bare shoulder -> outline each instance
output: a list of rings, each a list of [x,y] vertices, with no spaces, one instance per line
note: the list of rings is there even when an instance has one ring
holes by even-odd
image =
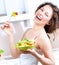
[[[26,34],[33,28],[28,28],[24,33],[22,39],[21,40],[26,37]]]
[[[45,33],[41,35],[38,35],[38,40],[37,38],[38,44],[42,50],[48,50],[49,48],[49,51],[52,47],[51,48],[51,43],[46,33]]]
[[[24,36],[25,35],[33,28],[29,28],[24,32]]]

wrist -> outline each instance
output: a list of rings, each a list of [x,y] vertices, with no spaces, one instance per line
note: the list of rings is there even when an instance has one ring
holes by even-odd
[[[10,34],[12,35],[9,35],[9,39],[14,41],[14,34]]]
[[[14,36],[13,32],[12,34],[8,35],[10,37],[14,37]]]

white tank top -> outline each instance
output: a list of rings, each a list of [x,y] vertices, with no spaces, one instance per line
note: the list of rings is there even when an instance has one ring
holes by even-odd
[[[20,65],[38,65],[38,61],[36,57],[35,57],[31,54],[21,54],[20,57]],[[35,48],[34,50],[38,52],[38,53],[42,55],[41,51]],[[35,37],[34,38],[35,40],[38,35]]]
[[[18,65],[38,65],[38,60],[35,58],[37,57],[35,57],[31,54],[21,54],[20,57],[19,62],[20,60],[20,64]],[[37,49],[33,49],[36,51],[40,54],[42,54],[40,50],[38,51]]]

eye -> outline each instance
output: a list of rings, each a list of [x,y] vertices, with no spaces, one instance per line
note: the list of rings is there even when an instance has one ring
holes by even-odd
[[[48,12],[45,12],[45,14],[48,18]]]
[[[39,9],[42,11],[43,11],[43,8]]]

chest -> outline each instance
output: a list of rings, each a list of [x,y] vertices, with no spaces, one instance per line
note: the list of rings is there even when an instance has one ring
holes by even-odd
[[[38,40],[37,41],[38,33],[33,32],[29,32],[26,34],[26,38],[31,39],[29,40],[34,40],[34,45],[35,43],[36,48],[40,48],[39,47],[37,42]]]
[[[35,39],[37,36],[38,35],[33,32],[29,32],[26,34],[26,38],[30,39],[31,40]]]

